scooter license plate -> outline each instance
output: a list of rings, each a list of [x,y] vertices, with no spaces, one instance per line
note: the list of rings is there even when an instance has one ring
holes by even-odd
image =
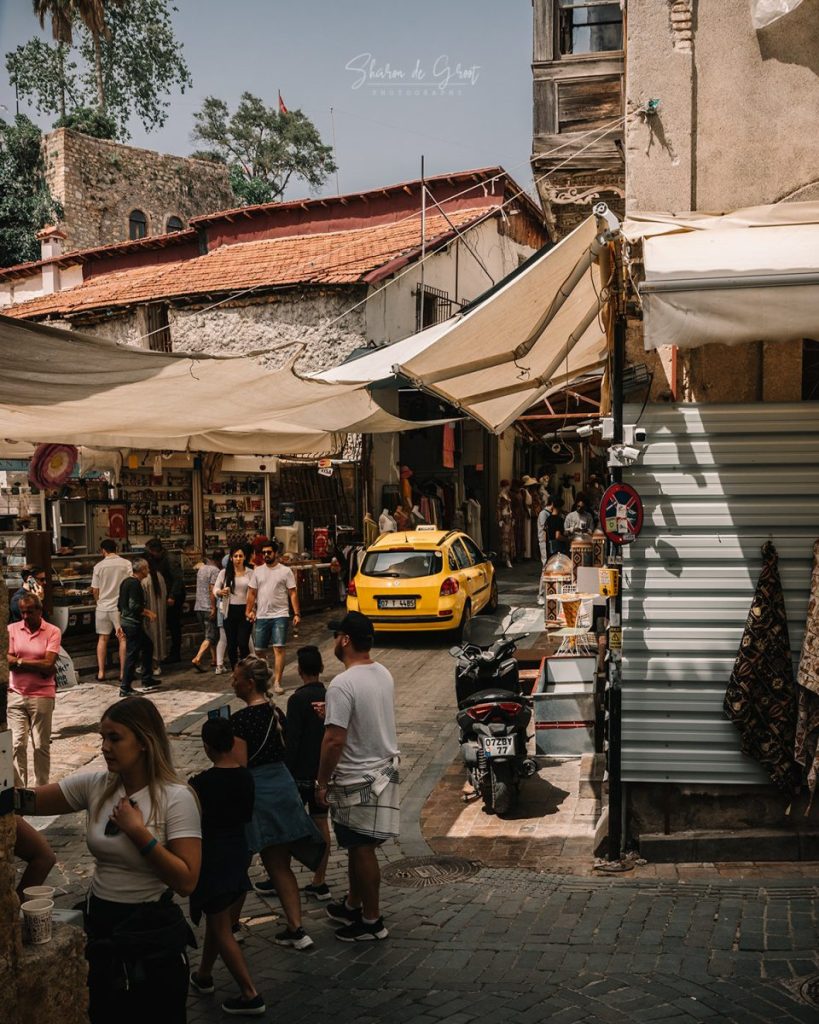
[[[505,736],[503,737],[482,737],[482,743],[484,752],[488,757],[507,756],[512,756],[514,753],[514,736]]]

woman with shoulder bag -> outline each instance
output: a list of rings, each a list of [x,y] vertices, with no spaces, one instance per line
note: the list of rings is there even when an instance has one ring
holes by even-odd
[[[235,694],[247,706],[230,716],[235,735],[234,752],[237,761],[250,769],[255,785],[254,815],[246,830],[247,842],[252,852],[258,853],[280,900],[288,926],[275,936],[276,943],[302,950],[314,945],[302,926],[301,901],[297,881],[290,865],[291,855],[311,870],[316,870],[324,855],[326,843],[306,811],[293,778],[285,764],[284,714],[266,697],[273,673],[262,658],[248,657],[234,668],[232,683]],[[238,921],[239,906],[235,912]]]
[[[153,1017],[167,1024],[185,1024],[189,971],[185,948],[195,942],[179,906],[173,903],[173,892],[188,897],[197,884],[201,861],[201,826],[198,802],[192,790],[179,779],[173,767],[168,738],[160,712],[148,698],[130,696],[108,707],[101,719],[102,752],[109,770],[78,773],[34,791],[35,814],[51,815],[87,811],[87,843],[96,863],[86,908],[90,1024],[142,1024]]]
[[[213,587],[213,592],[224,617],[224,626],[227,639],[227,654],[232,668],[235,668],[240,660],[248,657],[252,625],[247,616],[247,597],[249,588],[257,588],[255,573],[246,565],[246,553],[242,544],[232,544],[230,550],[228,564],[220,572]]]

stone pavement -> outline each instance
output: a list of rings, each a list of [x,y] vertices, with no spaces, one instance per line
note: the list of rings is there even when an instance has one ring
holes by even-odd
[[[585,836],[537,834],[544,817],[532,817],[537,790],[524,797],[522,816],[507,822],[487,821],[474,805],[447,802],[446,791],[459,789],[449,640],[405,638],[379,640],[377,655],[396,677],[398,730],[402,754],[402,838],[382,850],[387,863],[431,852],[420,827],[423,819],[431,846],[446,841],[446,852],[487,863],[470,877],[424,888],[383,885],[383,905],[391,935],[386,942],[349,945],[336,942],[322,906],[309,905],[304,923],[317,944],[302,954],[275,946],[273,937],[282,923],[278,903],[250,893],[244,909],[250,934],[244,947],[253,976],[268,1002],[267,1020],[427,1024],[496,1020],[505,1024],[600,1022],[708,1021],[747,1024],[819,1020],[819,1010],[799,998],[799,984],[819,972],[816,949],[819,879],[817,865],[646,865],[627,875],[601,878],[564,874],[564,867],[589,869]],[[184,775],[205,766],[198,735],[205,708],[220,702],[228,679],[184,673],[163,677],[163,712],[170,721],[176,764]],[[91,868],[79,814],[51,822],[45,830],[60,859],[53,878],[69,890],[58,902],[71,906],[85,889]],[[59,728],[75,730],[79,754],[61,753],[61,764],[74,764],[97,749],[91,720],[107,694],[89,691],[60,697],[82,702]],[[540,774],[554,792],[540,807],[568,827],[589,825],[571,788],[571,764]],[[216,966],[216,997],[190,996],[189,1019],[193,1024],[223,1020],[219,1000],[234,992],[225,968]],[[331,643],[323,629],[323,615],[304,621],[298,643],[322,641],[329,675]],[[344,861],[334,852],[328,880],[336,895],[344,891]],[[527,604],[533,594],[517,575],[514,601]],[[509,844],[497,859],[485,842]],[[545,845],[561,841],[561,850],[546,856]],[[284,683],[291,690],[296,681],[291,665]],[[157,1020],[161,1022],[161,993],[157,994]]]

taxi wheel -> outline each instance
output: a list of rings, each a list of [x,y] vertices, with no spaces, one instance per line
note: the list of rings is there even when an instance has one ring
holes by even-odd
[[[464,631],[472,617],[472,611],[471,602],[467,599],[461,618],[460,622],[456,630],[458,637],[462,639]]]
[[[489,599],[481,612],[485,614],[492,614],[498,610],[499,600],[497,581],[493,578]]]

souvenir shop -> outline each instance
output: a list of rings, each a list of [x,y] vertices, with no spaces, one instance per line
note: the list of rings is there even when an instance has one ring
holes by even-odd
[[[355,462],[336,460],[307,460],[131,451],[123,458],[119,451],[90,450],[54,445],[68,459],[58,475],[32,482],[32,460],[5,460],[0,471],[0,568],[10,594],[22,584],[21,570],[31,564],[43,565],[50,577],[46,596],[51,618],[65,633],[91,635],[94,630],[94,606],[90,591],[92,568],[99,559],[99,543],[106,538],[116,539],[125,558],[138,556],[150,538],[159,538],[172,564],[183,573],[190,606],[195,595],[195,573],[204,553],[246,542],[256,558],[268,536],[280,543],[283,559],[294,569],[302,610],[332,606],[342,598],[345,559],[335,557],[336,549],[360,547],[359,468]]]

